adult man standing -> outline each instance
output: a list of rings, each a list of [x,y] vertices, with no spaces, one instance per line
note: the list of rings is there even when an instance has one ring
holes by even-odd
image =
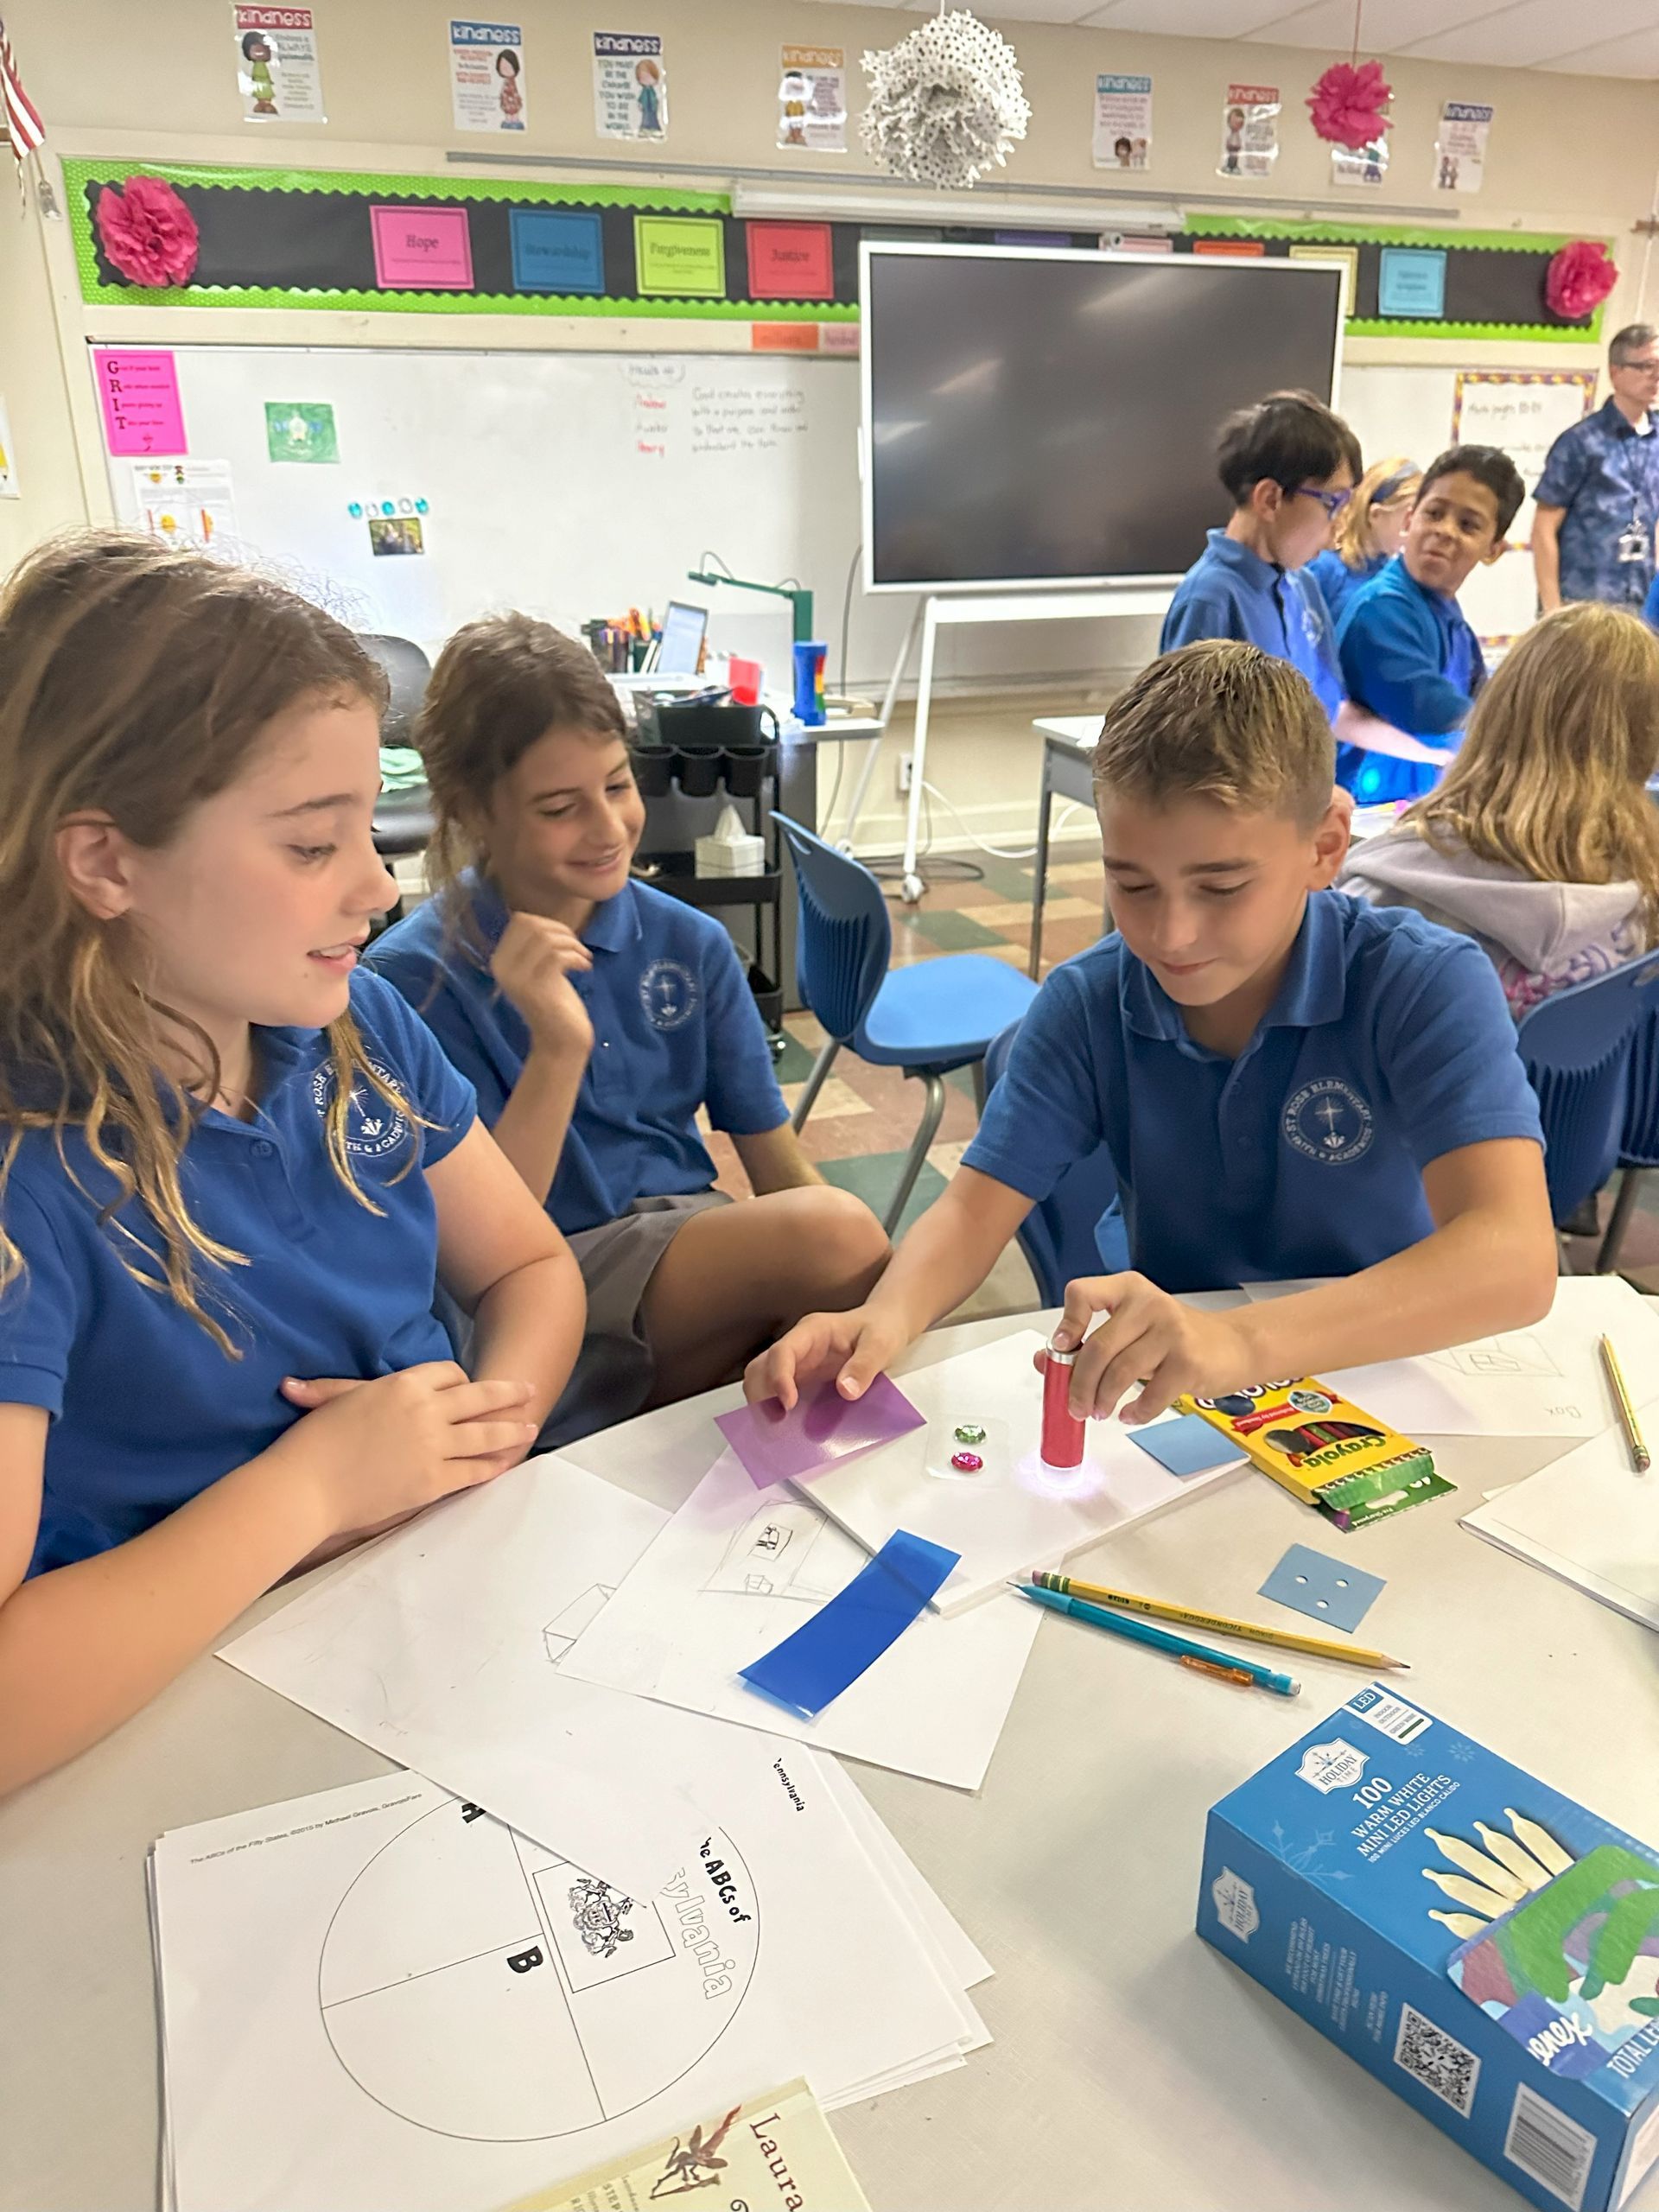
[[[1541,608],[1547,613],[1567,601],[1597,600],[1641,610],[1656,574],[1656,532],[1659,528],[1659,421],[1651,410],[1659,394],[1659,334],[1651,325],[1637,322],[1618,330],[1610,344],[1611,396],[1600,409],[1563,432],[1551,448],[1536,491],[1532,544]]]

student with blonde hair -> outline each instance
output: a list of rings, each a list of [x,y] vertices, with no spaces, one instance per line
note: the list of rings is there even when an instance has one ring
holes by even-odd
[[[1377,462],[1366,471],[1335,522],[1332,543],[1308,563],[1307,574],[1318,583],[1333,624],[1338,623],[1351,594],[1380,573],[1402,544],[1411,510],[1421,484],[1423,472],[1415,461],[1396,455]]]
[[[475,1118],[473,1094],[394,990],[356,965],[372,918],[396,893],[371,838],[384,679],[352,632],[288,591],[236,568],[107,530],[75,535],[35,551],[0,594],[0,1794],[69,1758],[140,1709],[268,1587],[301,1563],[518,1463],[572,1368],[582,1333],[582,1287],[569,1250]],[[454,1364],[432,1307],[437,1278],[474,1319],[473,1374]]]
[[[1516,1017],[1555,990],[1591,978],[1659,943],[1659,817],[1645,787],[1659,766],[1659,639],[1633,613],[1586,601],[1548,614],[1514,647],[1478,699],[1459,753],[1441,782],[1387,832],[1353,849],[1339,887],[1377,906],[1405,906],[1476,938],[1491,957]]]

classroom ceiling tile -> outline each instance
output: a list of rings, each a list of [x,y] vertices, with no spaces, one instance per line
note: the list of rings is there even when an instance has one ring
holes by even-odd
[[[1201,38],[1245,37],[1276,10],[1282,12],[1282,0],[1110,0],[1110,4],[1097,6],[1083,20],[1091,27]]]
[[[1597,0],[1593,9],[1563,6],[1562,0],[1510,0],[1510,4],[1488,10],[1467,21],[1403,43],[1402,50],[1414,57],[1457,62],[1497,63],[1504,66],[1548,67],[1560,57],[1653,26],[1655,0]]]
[[[1659,77],[1659,27],[1653,27],[1553,59],[1550,68],[1565,73],[1652,79]]]
[[[1363,51],[1370,55],[1395,53],[1410,41],[1424,38],[1491,11],[1492,0],[1365,0],[1362,20]],[[1329,50],[1345,58],[1353,47],[1354,0],[1305,0],[1303,5],[1287,5],[1246,35],[1256,41]]]
[[[1368,54],[1419,58],[1481,67],[1517,67],[1643,79],[1659,78],[1659,0],[1599,0],[1575,8],[1560,0],[1363,0],[1362,43]],[[1050,22],[1092,29],[1296,47],[1341,54],[1352,45],[1354,0],[982,0],[977,11],[990,23]],[[939,0],[864,0],[896,14],[931,12]]]

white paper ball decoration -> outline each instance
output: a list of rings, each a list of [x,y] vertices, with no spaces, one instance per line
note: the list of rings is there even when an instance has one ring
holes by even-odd
[[[888,51],[865,51],[861,62],[870,83],[870,99],[860,127],[867,150],[891,174],[931,186],[957,189],[973,185],[991,166],[1005,164],[1010,147],[1027,134],[1031,112],[1014,51],[1003,37],[964,10],[954,10],[927,21]]]

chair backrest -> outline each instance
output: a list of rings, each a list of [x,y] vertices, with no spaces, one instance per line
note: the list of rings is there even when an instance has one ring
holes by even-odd
[[[412,746],[414,723],[422,706],[432,669],[425,652],[412,641],[389,634],[359,633],[359,641],[382,667],[387,676],[391,695],[382,724],[381,742],[387,746]]]
[[[887,975],[891,955],[891,923],[880,883],[868,868],[787,817],[775,812],[772,817],[790,847],[795,865],[799,918],[797,945],[798,978],[801,999],[831,1039],[845,1044],[863,1023]]]
[[[1619,1165],[1635,1168],[1659,1167],[1659,993],[1650,988],[1646,996],[1645,1010],[1639,1020],[1631,1043],[1625,1119],[1620,1146]]]
[[[1032,1208],[1017,1235],[1032,1269],[1045,1306],[1062,1304],[1066,1284],[1077,1277],[1101,1274],[1105,1265],[1096,1236],[1096,1224],[1118,1193],[1116,1177],[1108,1149],[1103,1145],[1067,1170],[1049,1196]],[[1020,1025],[1016,1021],[1000,1033],[988,1048],[983,1068],[987,1099],[1002,1074]],[[1127,1248],[1120,1256],[1122,1267],[1128,1265]]]
[[[1604,975],[1556,993],[1528,1013],[1517,1027],[1517,1045],[1539,1103],[1546,1140],[1546,1172],[1554,1218],[1560,1223],[1601,1187],[1617,1165],[1625,1127],[1633,1041],[1649,1006],[1649,991],[1659,980],[1659,952],[1624,963]]]

